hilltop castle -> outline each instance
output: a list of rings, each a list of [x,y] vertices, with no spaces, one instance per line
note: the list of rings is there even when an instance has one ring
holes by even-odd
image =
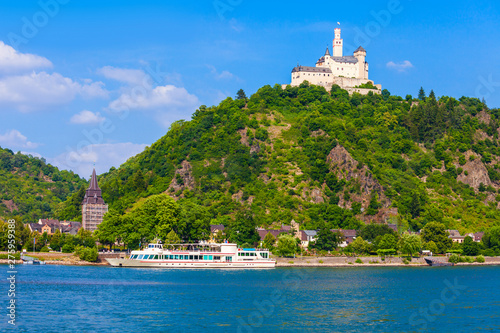
[[[86,191],[82,204],[82,220],[83,228],[92,232],[96,230],[99,224],[102,223],[104,214],[108,211],[108,205],[104,201],[102,197],[102,192],[98,185],[95,169],[94,167],[89,187]]]
[[[352,56],[343,56],[343,41],[341,38],[341,28],[335,28],[335,35],[331,55],[328,46],[325,53],[316,63],[316,67],[304,66],[298,66],[293,69],[291,75],[291,86],[298,86],[303,82],[307,80],[311,84],[323,86],[329,90],[334,84],[339,85],[342,89],[346,89],[349,93],[358,92],[362,94],[368,94],[369,91],[380,94],[382,89],[381,85],[374,85],[374,89],[359,88],[359,86],[369,83],[373,84],[373,81],[368,79],[368,64],[365,59],[367,54],[365,49],[360,46],[354,52]]]

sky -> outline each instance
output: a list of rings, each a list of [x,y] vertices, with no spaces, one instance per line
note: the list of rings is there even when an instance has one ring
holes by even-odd
[[[490,108],[500,107],[500,3],[496,1],[413,1],[409,0],[365,1],[331,1],[311,3],[300,1],[220,0],[185,1],[69,0],[42,0],[38,1],[1,1],[0,6],[0,147],[40,157],[62,169],[71,170],[88,179],[94,165],[98,174],[121,164],[166,134],[171,124],[180,119],[190,120],[192,113],[201,105],[216,105],[225,98],[234,96],[241,87],[249,96],[265,85],[290,83],[292,68],[297,64],[313,66],[332,43],[335,28],[341,26],[345,55],[349,55],[360,45],[366,49],[370,69],[369,78],[396,96],[417,95],[421,85],[427,93],[432,89],[439,96],[484,98]]]

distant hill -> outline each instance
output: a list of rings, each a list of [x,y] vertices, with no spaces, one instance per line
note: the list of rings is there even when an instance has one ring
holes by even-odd
[[[18,153],[14,154],[11,150],[0,147],[0,218],[5,219],[13,217],[21,218],[23,222],[34,222],[41,218],[52,218],[65,208],[61,205],[71,194],[75,194],[80,187],[84,187],[88,183],[73,172],[61,171],[49,164],[43,159]],[[68,215],[76,215],[76,212]]]
[[[167,134],[117,169],[113,168],[99,179],[104,198],[113,210],[123,214],[137,201],[154,194],[167,193],[180,202],[193,202],[206,208],[213,224],[227,224],[239,212],[251,213],[258,225],[267,226],[287,224],[294,219],[308,229],[316,229],[325,221],[330,228],[355,228],[370,221],[397,223],[401,228],[417,230],[430,221],[438,221],[461,232],[482,230],[500,222],[499,200],[500,172],[499,109],[490,110],[479,99],[462,97],[458,100],[444,96],[437,99],[433,92],[427,97],[421,92],[420,98],[392,96],[386,89],[381,95],[351,95],[335,85],[329,93],[323,88],[305,83],[298,87],[264,86],[248,99],[228,99],[213,107],[202,106],[195,112],[191,121],[179,121],[173,124]],[[65,205],[65,210],[79,212],[70,206],[78,203],[74,195]]]

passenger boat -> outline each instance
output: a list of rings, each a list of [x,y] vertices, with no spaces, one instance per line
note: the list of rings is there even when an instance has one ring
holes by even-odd
[[[147,248],[140,250],[132,251],[129,258],[108,258],[104,259],[112,266],[117,267],[136,267],[159,268],[180,268],[184,269],[191,268],[275,268],[275,260],[269,258],[269,250],[250,248],[240,248],[235,244],[230,243],[216,244],[186,244],[164,245],[159,242],[153,244],[149,244]]]

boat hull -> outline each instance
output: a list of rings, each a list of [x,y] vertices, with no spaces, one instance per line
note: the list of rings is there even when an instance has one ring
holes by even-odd
[[[246,261],[224,262],[181,262],[147,261],[119,258],[107,258],[105,259],[112,267],[124,267],[147,268],[164,268],[171,269],[175,268],[184,269],[226,269],[249,269],[256,268],[260,269],[267,268],[274,268],[276,263],[273,261]]]

